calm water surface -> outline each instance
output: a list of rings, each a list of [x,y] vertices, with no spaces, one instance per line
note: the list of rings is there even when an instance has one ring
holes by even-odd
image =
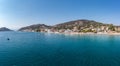
[[[39,33],[21,32],[0,32],[0,66],[120,66],[120,36],[104,35],[69,35],[57,34]],[[10,40],[8,41],[7,39],[9,36]]]

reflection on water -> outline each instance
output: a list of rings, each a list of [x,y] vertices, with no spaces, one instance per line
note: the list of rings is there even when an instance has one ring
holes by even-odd
[[[0,66],[120,66],[120,36],[106,35],[71,35],[57,34],[39,33],[18,32],[17,32],[0,32]],[[10,39],[10,41],[5,40],[9,37]]]

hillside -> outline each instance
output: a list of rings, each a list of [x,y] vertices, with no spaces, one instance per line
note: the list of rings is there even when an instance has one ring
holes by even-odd
[[[40,29],[50,28],[51,27],[44,24],[34,24],[36,25],[32,25],[20,28],[19,31],[29,30],[33,30]]]
[[[107,25],[109,24],[105,24],[91,20],[74,20],[76,21],[71,21],[59,24],[58,24],[53,27],[60,29],[69,29],[67,28],[72,29],[74,27],[88,27],[92,26],[93,27],[97,27]]]
[[[66,22],[52,26],[48,26],[44,24],[40,24],[32,25],[25,27],[20,28],[19,31],[39,31],[37,32],[42,31],[44,31],[46,29],[53,29],[51,30],[55,29],[53,30],[67,29],[71,29],[71,30],[75,28],[75,27],[79,30],[89,28],[100,28],[102,26],[108,26],[111,24],[106,24],[99,22],[91,20],[87,20],[83,19],[85,20],[78,20]]]
[[[5,27],[2,27],[1,29],[0,27],[0,31],[13,31]]]

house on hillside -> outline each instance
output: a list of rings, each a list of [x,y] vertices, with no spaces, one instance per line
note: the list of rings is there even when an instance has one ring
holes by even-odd
[[[109,27],[107,26],[101,26],[101,28],[100,28],[102,32],[108,32],[109,31]]]
[[[73,32],[78,32],[79,31],[77,27],[74,27],[73,30]]]
[[[67,29],[67,31],[66,29],[64,33],[72,33],[73,31],[69,29]]]
[[[116,26],[118,27],[115,27],[115,31],[120,32],[120,26]]]

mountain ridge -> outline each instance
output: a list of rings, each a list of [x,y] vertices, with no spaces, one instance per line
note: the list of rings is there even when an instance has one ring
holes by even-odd
[[[25,27],[20,28],[19,31],[25,30],[28,29],[34,30],[40,28],[48,28],[52,27],[44,24],[32,24],[34,25],[30,25]]]
[[[111,24],[107,24],[100,22],[99,22],[92,20],[80,19],[82,20],[74,20],[62,23],[57,24],[52,26],[50,26],[43,24],[36,24],[24,27],[20,28],[19,31],[30,30],[38,30],[39,31],[41,29],[53,29],[57,30],[64,29],[73,29],[75,27],[79,28],[77,29],[84,28],[95,28],[103,26],[107,26],[111,25]],[[114,27],[115,25],[112,24]]]
[[[6,27],[2,27],[1,26],[0,31],[12,31],[12,30]]]

